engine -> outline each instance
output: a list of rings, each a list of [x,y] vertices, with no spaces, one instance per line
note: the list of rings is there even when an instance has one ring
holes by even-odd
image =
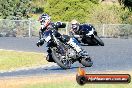
[[[68,51],[68,57],[71,58],[75,59],[77,55],[76,56],[76,51],[71,48],[69,48]]]

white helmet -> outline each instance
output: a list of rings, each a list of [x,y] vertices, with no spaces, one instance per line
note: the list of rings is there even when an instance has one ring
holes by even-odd
[[[47,14],[42,14],[39,18],[40,23],[44,25],[42,26],[46,26],[45,27],[50,24],[51,20],[51,17]]]
[[[71,28],[76,31],[80,30],[79,29],[79,22],[78,21],[74,19],[74,20],[71,21]]]

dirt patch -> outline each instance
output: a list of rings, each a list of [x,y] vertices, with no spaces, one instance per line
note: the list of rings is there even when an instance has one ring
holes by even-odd
[[[75,80],[75,75],[67,75],[69,76],[65,75],[45,75],[43,76],[39,76],[25,77],[19,77],[5,78],[1,78],[0,81],[0,88],[20,88],[27,84],[31,84],[44,83],[58,83],[68,80],[72,81],[70,80]]]

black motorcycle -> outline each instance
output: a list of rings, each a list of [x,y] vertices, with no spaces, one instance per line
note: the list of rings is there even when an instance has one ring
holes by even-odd
[[[91,28],[89,29],[88,25],[85,25],[85,29],[84,30],[86,31],[81,31],[81,34],[80,32],[81,35],[75,35],[76,39],[81,43],[87,44],[90,45],[97,45],[104,46],[104,42],[101,40],[97,34],[96,30],[94,29],[96,28]],[[79,38],[77,37],[79,36]]]
[[[67,38],[69,38],[69,36],[63,35],[62,38],[64,39],[60,39],[56,37],[54,33],[55,33],[55,29],[54,31],[53,29],[51,35],[47,36],[47,38],[45,38],[45,41],[48,42],[48,47],[50,48],[51,52],[51,56],[46,58],[49,60],[51,60],[52,63],[53,61],[58,64],[61,68],[65,69],[69,69],[74,62],[79,61],[83,66],[87,67],[91,67],[93,64],[92,60],[91,59],[87,54],[82,56],[81,56],[77,53],[75,49],[73,49],[73,47],[68,44],[67,43]],[[73,38],[75,39],[74,36]],[[50,29],[49,31],[51,31]]]

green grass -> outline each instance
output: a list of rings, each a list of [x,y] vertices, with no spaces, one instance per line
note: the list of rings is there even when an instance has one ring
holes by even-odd
[[[45,55],[41,53],[26,52],[22,52],[12,51],[4,50],[0,50],[0,70],[13,70],[17,68],[28,67],[36,66],[43,65],[48,63],[45,59]]]
[[[131,88],[132,87],[132,83],[128,84],[86,84],[82,86],[78,85],[75,81],[73,82],[71,82],[70,80],[68,81],[61,82],[60,80],[60,83],[55,83],[41,84],[27,85],[23,88]]]

